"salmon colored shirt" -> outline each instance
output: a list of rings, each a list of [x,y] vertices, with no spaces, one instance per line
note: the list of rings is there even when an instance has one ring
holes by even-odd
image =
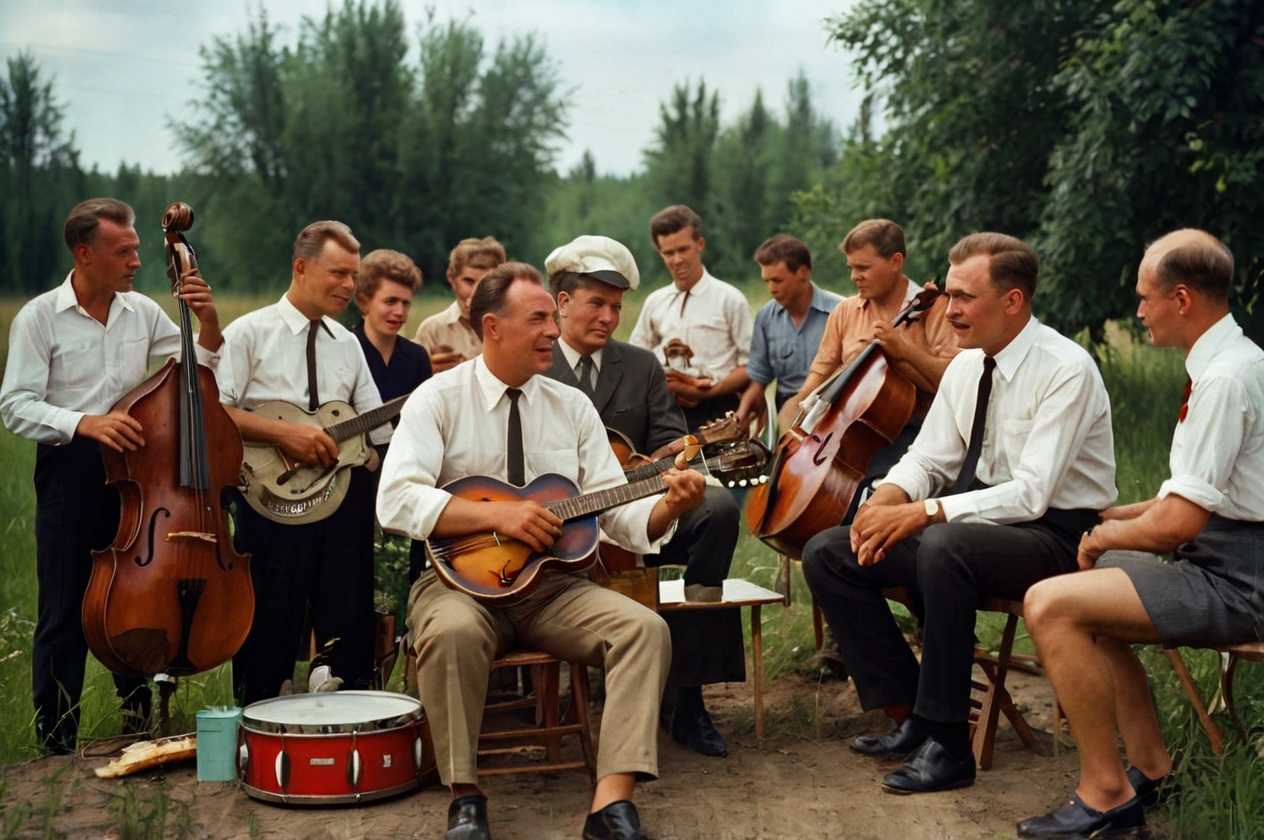
[[[829,316],[819,348],[809,372],[825,378],[856,357],[873,339],[874,325],[881,320],[868,300],[854,295],[836,306]],[[953,332],[946,319],[947,297],[941,296],[930,309],[904,328],[924,330],[931,353],[941,358],[951,359],[959,352]],[[918,416],[925,416],[935,392],[918,390],[916,412]],[[923,289],[909,280],[902,307],[907,305]]]

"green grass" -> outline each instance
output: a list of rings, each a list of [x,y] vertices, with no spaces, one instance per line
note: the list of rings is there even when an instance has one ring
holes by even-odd
[[[1259,771],[1264,748],[1264,670],[1246,663],[1239,670],[1236,694],[1240,712],[1253,734],[1247,742],[1240,741],[1223,716],[1218,719],[1228,739],[1224,756],[1214,756],[1171,669],[1155,646],[1140,651],[1149,671],[1164,734],[1179,763],[1185,793],[1167,814],[1172,838],[1264,838],[1264,782]],[[37,597],[34,569],[32,466],[35,446],[6,433],[0,433],[0,460],[10,478],[0,489],[0,765],[26,759],[36,754],[30,702],[30,647]],[[1102,374],[1112,401],[1121,504],[1151,497],[1168,473],[1167,456],[1184,374],[1181,355],[1136,344],[1126,331],[1118,331],[1102,356]],[[767,677],[812,673],[808,661],[813,651],[809,594],[797,565],[792,570],[793,606],[762,611]],[[185,833],[191,803],[138,800],[123,787],[110,820],[128,836],[177,836]],[[172,705],[174,731],[192,730],[197,709],[230,701],[231,689],[228,665],[182,681]],[[91,739],[118,731],[117,703],[108,673],[90,657],[82,707],[82,734]],[[772,550],[743,533],[734,556],[731,573],[773,589],[781,566]],[[407,567],[407,548],[391,542],[379,553],[378,586],[399,605],[405,591],[401,581]],[[771,724],[810,738],[815,730],[813,705],[805,698],[796,708],[770,711]],[[0,836],[27,835],[42,816],[17,802],[0,807]],[[1192,673],[1207,697],[1217,686],[1218,658],[1208,651],[1185,651]],[[420,297],[404,334],[410,335],[423,317],[446,306],[447,298]],[[223,323],[272,299],[227,299],[220,302]],[[982,614],[977,631],[982,641],[995,647],[1001,631],[1001,616]],[[20,301],[0,301],[0,354],[6,353],[8,327]],[[642,294],[627,304],[618,336],[626,338],[634,324]],[[762,284],[752,283],[743,289],[754,308],[766,299]],[[1018,646],[1031,650],[1024,636]]]

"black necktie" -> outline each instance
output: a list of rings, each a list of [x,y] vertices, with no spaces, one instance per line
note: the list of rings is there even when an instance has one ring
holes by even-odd
[[[309,396],[309,409],[314,412],[320,405],[317,382],[316,343],[318,330],[321,325],[320,320],[312,320],[309,325],[309,333],[307,338],[306,355]]]
[[[590,397],[594,397],[593,378],[594,362],[590,356],[581,356],[577,366],[578,368],[577,377],[580,388],[584,393]]]
[[[510,401],[510,408],[508,422],[507,449],[507,477],[509,483],[518,487],[525,486],[525,473],[522,429],[518,401],[522,394],[520,390],[509,387],[505,392]]]
[[[984,356],[983,371],[980,377],[968,449],[958,477],[952,488],[953,494],[967,491],[975,476],[982,448],[986,415],[993,382],[993,373],[996,362],[992,356]]]

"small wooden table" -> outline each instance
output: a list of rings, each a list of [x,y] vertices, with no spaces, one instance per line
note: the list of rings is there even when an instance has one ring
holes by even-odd
[[[726,579],[723,583],[723,599],[715,602],[686,602],[684,596],[684,583],[681,579],[659,582],[659,612],[664,613],[679,611],[708,610],[750,607],[752,651],[754,678],[754,717],[756,739],[762,739],[764,731],[761,608],[766,603],[784,603],[784,596],[743,579]]]

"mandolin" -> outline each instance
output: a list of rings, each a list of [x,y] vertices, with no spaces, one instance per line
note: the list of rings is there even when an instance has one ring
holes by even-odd
[[[543,572],[552,569],[573,573],[588,568],[596,558],[599,531],[597,515],[605,511],[666,490],[661,471],[646,479],[583,495],[569,478],[555,474],[540,475],[522,489],[488,476],[468,476],[449,483],[443,489],[457,497],[473,501],[506,501],[535,500],[563,520],[562,535],[555,541],[548,555],[537,553],[521,541],[491,532],[452,538],[430,538],[425,543],[431,565],[444,584],[484,602],[501,605],[512,604],[532,593]],[[675,466],[682,470],[697,452],[696,442],[676,456]]]
[[[409,395],[403,395],[360,415],[346,402],[332,401],[323,404],[314,412],[284,401],[261,403],[250,410],[263,416],[288,422],[319,426],[339,445],[339,460],[328,468],[296,462],[286,456],[278,446],[246,442],[242,470],[243,496],[253,509],[266,518],[282,524],[303,524],[323,520],[332,514],[345,498],[350,482],[347,469],[368,463],[372,450],[366,434],[400,414]]]

